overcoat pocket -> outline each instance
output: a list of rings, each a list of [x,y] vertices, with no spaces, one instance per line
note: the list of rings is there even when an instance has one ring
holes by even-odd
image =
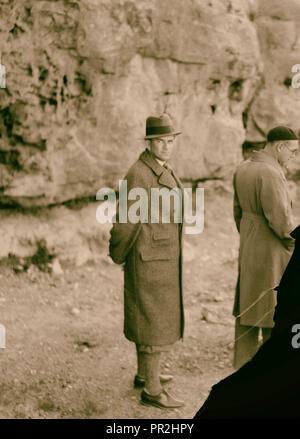
[[[152,248],[141,250],[140,254],[142,261],[149,261],[168,260],[175,259],[175,256],[171,254],[168,248],[165,248],[161,247],[163,248],[151,249]]]
[[[168,232],[164,232],[154,231],[152,233],[151,246],[155,248],[160,247],[170,247],[171,242],[169,233]]]

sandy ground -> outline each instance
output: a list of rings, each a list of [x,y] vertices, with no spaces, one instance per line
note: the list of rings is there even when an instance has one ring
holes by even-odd
[[[174,350],[163,357],[163,371],[174,374],[174,381],[166,386],[171,392],[185,401],[183,409],[165,410],[143,406],[139,403],[140,391],[134,389],[132,383],[136,370],[135,347],[123,337],[123,285],[121,269],[106,258],[79,268],[64,266],[64,275],[56,276],[34,270],[16,275],[9,267],[1,266],[0,271],[0,323],[4,324],[7,332],[6,349],[0,349],[0,418],[191,418],[203,403],[212,385],[232,372],[232,343],[234,331],[234,320],[231,316],[237,271],[238,236],[232,217],[232,195],[225,192],[206,196],[205,229],[201,235],[187,236],[185,247],[184,278],[185,318],[186,322],[184,339],[178,343]]]

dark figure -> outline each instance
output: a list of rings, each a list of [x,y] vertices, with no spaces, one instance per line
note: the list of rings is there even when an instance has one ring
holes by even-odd
[[[236,372],[213,386],[208,398],[195,416],[195,419],[233,419],[300,418],[300,278],[299,274],[300,262],[300,225],[290,234],[296,241],[294,251],[279,285],[276,289],[278,293],[278,300],[274,316],[275,325],[270,338],[263,344],[254,357]]]

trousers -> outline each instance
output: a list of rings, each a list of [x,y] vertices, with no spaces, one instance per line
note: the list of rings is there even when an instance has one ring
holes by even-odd
[[[235,329],[235,337],[234,356],[233,365],[235,369],[239,369],[241,367],[251,359],[256,353],[260,345],[259,340],[259,334],[260,328],[262,333],[262,340],[264,344],[270,337],[272,332],[272,328],[266,328],[262,327],[241,325],[240,322],[240,318],[236,318]]]

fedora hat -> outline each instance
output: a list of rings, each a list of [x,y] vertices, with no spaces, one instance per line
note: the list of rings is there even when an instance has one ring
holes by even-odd
[[[177,135],[181,134],[181,131],[176,131],[173,126],[170,118],[168,114],[167,113],[163,113],[160,117],[156,117],[152,116],[148,117],[146,121],[146,134],[145,139],[149,139],[166,136],[173,135]]]

